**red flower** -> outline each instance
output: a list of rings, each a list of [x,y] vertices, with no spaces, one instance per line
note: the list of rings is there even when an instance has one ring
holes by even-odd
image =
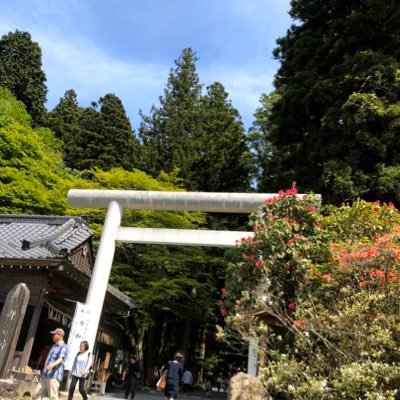
[[[332,279],[332,275],[330,274],[325,274],[321,276],[324,280],[329,281],[333,280]]]
[[[224,317],[228,315],[228,310],[224,308],[224,309],[221,310],[221,315],[224,316]]]
[[[288,306],[289,310],[294,311],[295,311],[296,307],[296,304],[292,302],[288,304]]]
[[[293,322],[294,326],[300,329],[304,329],[305,328],[305,324],[303,320],[299,319],[298,319]]]

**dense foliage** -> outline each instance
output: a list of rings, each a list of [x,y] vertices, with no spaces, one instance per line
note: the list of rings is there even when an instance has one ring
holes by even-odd
[[[275,93],[258,113],[257,126],[263,125],[261,130],[265,144],[261,147],[268,150],[261,166],[263,178],[260,183],[262,190],[274,191],[296,179],[304,192],[312,191],[322,194],[324,202],[339,204],[347,199],[354,199],[359,196],[367,199],[384,198],[388,200],[399,197],[398,182],[398,166],[400,155],[398,143],[399,100],[399,76],[400,62],[399,43],[400,16],[397,1],[364,0],[355,2],[307,0],[292,0],[290,14],[296,21],[285,37],[279,39],[274,55],[281,63],[275,79]]]
[[[351,206],[345,205],[320,212],[315,198],[309,196],[300,200],[294,187],[268,202],[251,218],[255,237],[245,238],[238,244],[242,259],[231,266],[222,312],[230,315],[227,320],[247,338],[254,337],[260,341],[259,356],[269,361],[261,373],[261,378],[273,399],[397,399],[400,367],[399,349],[400,343],[400,318],[398,300],[400,289],[400,243],[398,239],[400,228],[400,213],[391,205],[358,201]]]
[[[39,128],[33,129],[30,125],[30,116],[26,113],[24,105],[13,96],[8,90],[0,88],[0,213],[35,213],[40,214],[63,213],[66,203],[65,193],[60,190],[63,185],[62,175],[60,167],[60,152],[57,148],[58,144],[51,132],[45,128]]]

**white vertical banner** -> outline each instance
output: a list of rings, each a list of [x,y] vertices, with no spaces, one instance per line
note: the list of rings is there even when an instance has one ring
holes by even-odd
[[[91,317],[92,315],[91,308],[87,305],[83,303],[77,302],[74,317],[72,322],[67,344],[68,350],[68,354],[64,364],[66,370],[71,370],[73,365],[74,360],[76,356],[80,349],[79,348],[80,344],[83,340],[87,340],[91,337],[96,337],[97,326],[93,326],[91,322]],[[89,343],[90,352],[93,347],[94,343]],[[92,332],[93,329],[96,332]]]

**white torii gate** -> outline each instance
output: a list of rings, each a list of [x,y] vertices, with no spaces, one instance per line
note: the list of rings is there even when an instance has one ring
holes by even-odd
[[[91,311],[90,329],[86,338],[92,346],[95,341],[113,261],[116,241],[135,243],[222,247],[236,247],[236,240],[254,235],[254,233],[246,231],[220,231],[176,229],[138,228],[121,227],[122,212],[124,208],[133,209],[180,211],[196,211],[226,213],[253,213],[262,205],[265,200],[277,196],[277,194],[181,192],[141,191],[106,190],[89,190],[71,189],[68,194],[69,205],[79,208],[107,208],[107,212],[99,246],[86,299],[86,304]],[[304,197],[300,193],[298,197]]]

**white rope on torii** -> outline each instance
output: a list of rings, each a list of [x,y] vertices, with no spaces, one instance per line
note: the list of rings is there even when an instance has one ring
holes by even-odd
[[[69,205],[79,208],[108,208],[86,300],[86,304],[91,310],[91,330],[86,340],[93,344],[95,340],[113,261],[116,241],[136,243],[199,246],[228,247],[235,247],[236,241],[255,234],[251,232],[193,230],[177,229],[136,228],[121,227],[122,213],[124,208],[133,209],[180,211],[196,211],[226,213],[242,213],[246,214],[254,212],[262,205],[265,200],[278,196],[277,194],[255,193],[223,193],[189,192],[137,191],[110,190],[89,190],[71,189],[68,194]],[[300,193],[298,197],[304,197]]]

